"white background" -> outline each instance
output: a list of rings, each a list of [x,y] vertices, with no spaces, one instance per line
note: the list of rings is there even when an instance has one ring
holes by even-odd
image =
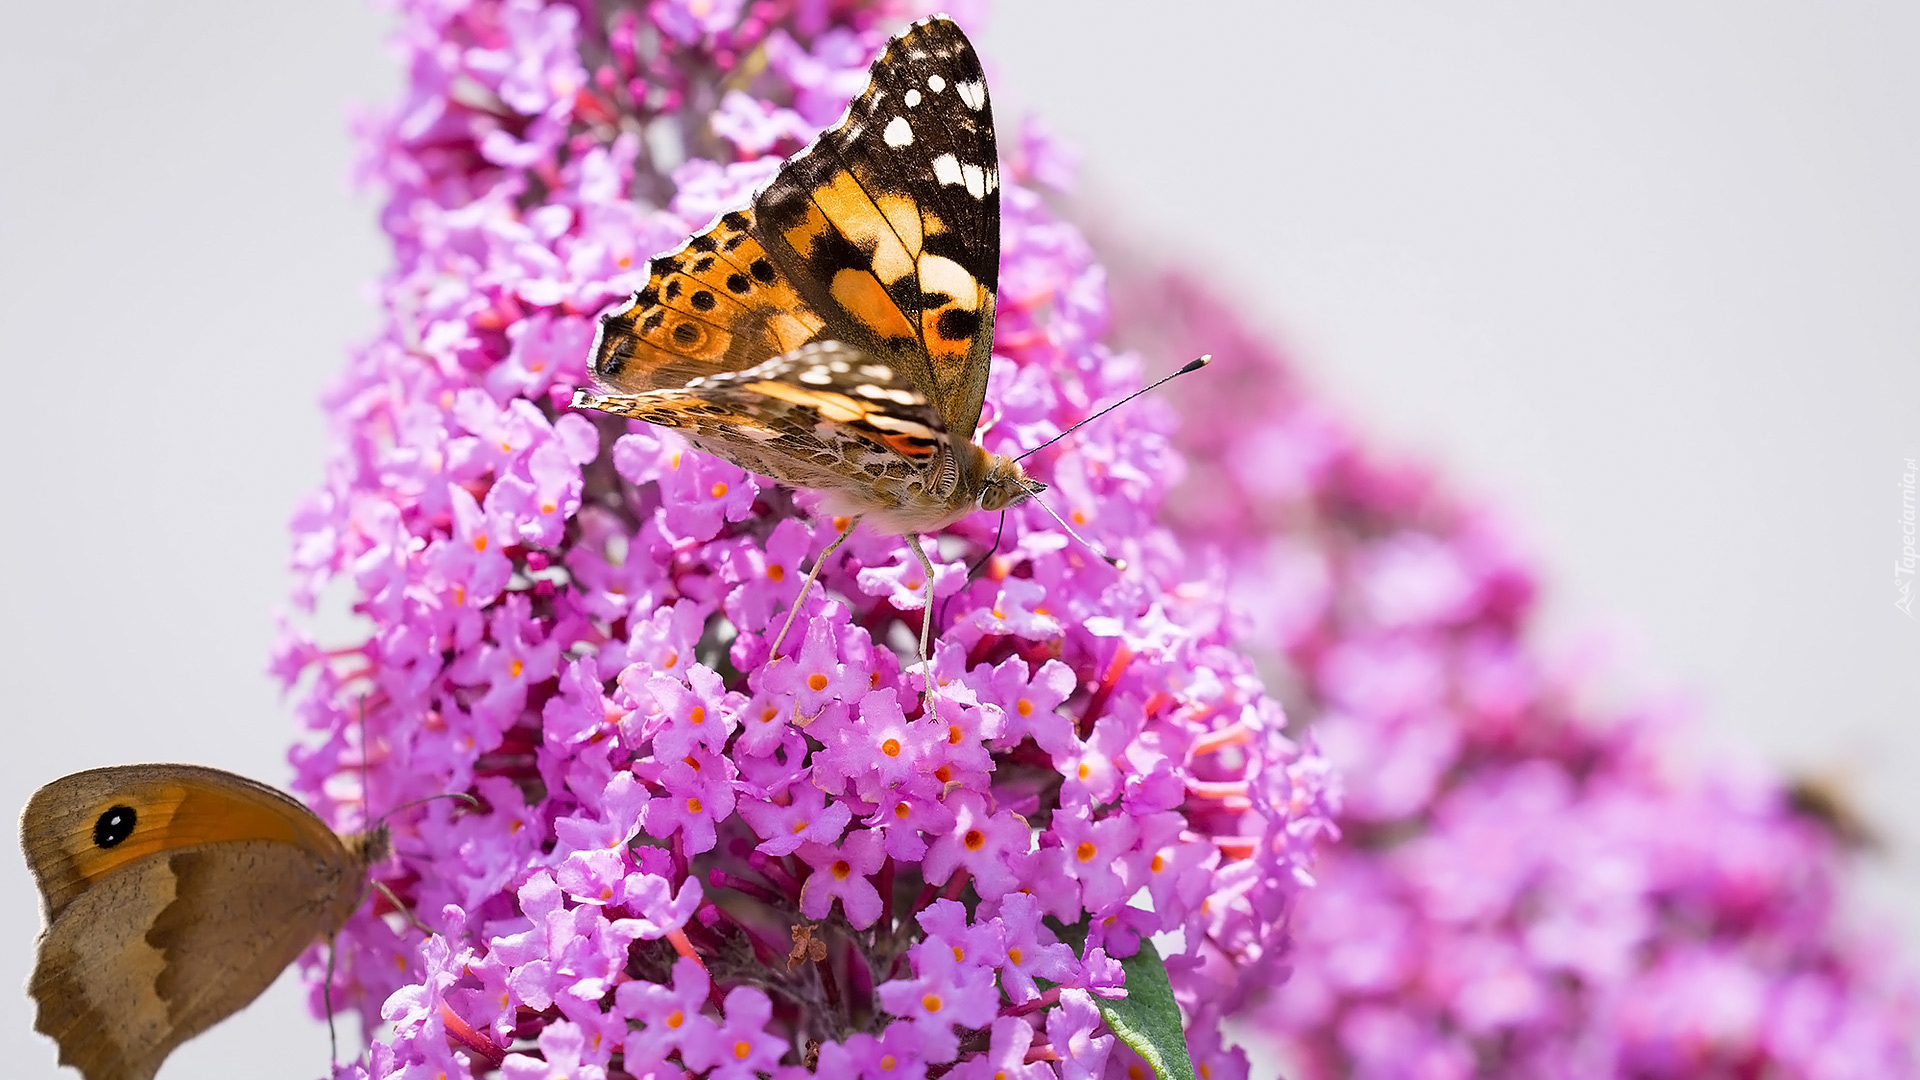
[[[1084,152],[1101,228],[1209,266],[1377,443],[1442,462],[1458,486],[1507,508],[1545,567],[1552,646],[1601,630],[1620,646],[1613,683],[1623,696],[1685,692],[1705,716],[1711,746],[1837,780],[1892,846],[1868,876],[1873,905],[1920,937],[1920,625],[1892,608],[1901,458],[1920,455],[1920,64],[1920,9],[1899,3],[1184,3],[1007,2],[975,37],[990,66],[1003,127],[1030,105]],[[263,669],[286,580],[287,514],[319,477],[325,442],[316,395],[376,320],[365,286],[386,261],[371,203],[348,195],[347,104],[390,100],[398,84],[379,16],[353,4],[95,2],[82,8],[9,3],[0,18],[0,338],[6,346],[0,675],[10,749],[0,760],[0,805],[21,806],[37,784],[82,767],[132,761],[199,761],[284,784],[291,721]],[[174,1054],[163,1077],[319,1076],[327,1041],[286,978],[259,1004]],[[0,984],[25,985],[39,901],[17,856],[0,875]],[[55,1074],[24,993],[0,992],[0,1057],[16,1077]]]

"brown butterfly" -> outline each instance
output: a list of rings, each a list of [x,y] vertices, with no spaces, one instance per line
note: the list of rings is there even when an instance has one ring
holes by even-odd
[[[304,805],[270,787],[221,770],[189,765],[134,765],[90,770],[58,779],[35,792],[21,816],[21,845],[44,900],[46,921],[28,990],[39,1008],[35,1028],[58,1042],[61,1063],[78,1069],[87,1080],[148,1080],[176,1047],[251,1002],[311,943],[335,935],[366,894],[369,866],[387,854],[390,836],[384,824],[364,834],[337,835]]]
[[[782,165],[769,185],[676,248],[651,260],[647,285],[602,319],[588,370],[602,393],[578,390],[572,403],[679,429],[695,446],[758,474],[824,493],[829,511],[851,520],[815,564],[814,573],[861,521],[904,538],[928,575],[919,656],[929,655],[934,570],[918,539],[978,509],[1004,510],[1046,489],[1010,457],[988,452],[974,441],[989,375],[999,263],[999,175],[995,138],[983,69],[967,38],[950,18],[936,16],[914,24],[891,41],[872,65],[869,83],[837,124]],[[775,655],[799,605],[797,600],[772,648]]]

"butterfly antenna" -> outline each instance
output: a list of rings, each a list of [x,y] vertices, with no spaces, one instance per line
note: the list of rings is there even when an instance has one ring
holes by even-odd
[[[1018,455],[1014,460],[1019,461],[1062,440],[1082,427],[1100,418],[1136,398],[1153,390],[1177,377],[1196,371],[1210,363],[1212,354],[1204,354],[1174,372],[1161,378],[1153,383],[1139,389],[1072,425],[1050,439]]]
[[[382,822],[406,810],[438,799],[456,799],[464,801],[470,809],[477,810],[481,808],[480,800],[471,794],[464,792],[433,794],[398,805],[380,818]]]
[[[1107,553],[1102,548],[1083,537],[1074,530],[1071,525],[1038,496],[1033,496],[1032,501],[1048,513],[1068,535],[1093,552],[1115,569],[1124,571],[1127,567],[1125,560]]]

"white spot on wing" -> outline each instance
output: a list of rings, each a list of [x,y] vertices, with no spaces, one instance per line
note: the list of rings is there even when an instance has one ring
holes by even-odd
[[[965,185],[970,195],[978,200],[984,198],[986,191],[986,184],[984,171],[979,165],[968,163],[962,167]]]
[[[935,93],[941,92],[945,88],[946,83],[943,77],[937,74],[933,74],[928,77],[927,84],[929,90]]]
[[[986,103],[986,89],[984,83],[979,81],[958,82],[955,86],[956,92],[967,107],[976,111],[980,110]]]
[[[961,166],[954,154],[948,153],[939,156],[932,162],[936,179],[943,185],[956,185],[965,183]]]
[[[869,399],[886,401],[905,406],[917,406],[925,403],[918,393],[906,389],[869,384],[860,384],[852,389],[855,394]]]
[[[910,108],[918,105],[921,99],[921,95],[917,87],[906,91],[904,95],[905,104]]]
[[[797,376],[800,382],[811,385],[824,385],[832,383],[832,375],[825,367],[815,366],[802,372]]]
[[[923,424],[906,418],[896,417],[883,413],[872,413],[865,418],[868,423],[879,428],[931,441],[937,439],[937,433]]]
[[[896,116],[889,122],[884,130],[884,139],[887,145],[894,147],[902,147],[910,145],[913,141],[913,134],[910,126],[904,117]]]
[[[963,267],[953,260],[933,253],[923,252],[917,265],[922,290],[931,293],[944,293],[953,298],[960,307],[970,311],[977,309],[978,298],[982,290],[978,281]]]

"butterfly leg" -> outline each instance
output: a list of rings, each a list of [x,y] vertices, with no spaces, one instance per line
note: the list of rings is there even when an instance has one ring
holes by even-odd
[[[331,990],[334,978],[335,964],[337,953],[337,936],[329,936],[327,944],[328,959],[323,990],[323,1009],[326,1013],[329,1030],[330,1052],[330,1075],[338,1071],[337,1036],[334,1013],[331,1003]]]
[[[935,570],[924,550],[917,535],[908,532],[904,537],[910,548],[921,564],[926,575],[926,592],[918,654],[925,678],[925,715],[932,716],[934,712],[933,688],[934,684],[930,655],[931,628],[934,610]]]
[[[926,601],[923,612],[923,623],[919,643],[919,658],[924,664],[930,660],[930,641],[933,610],[935,570],[932,564],[922,547],[918,536],[908,533],[905,538],[912,552],[918,559],[926,574]]]
[[[859,524],[861,517],[854,517],[840,534],[825,548],[815,562],[793,603],[786,619],[769,652],[769,661],[779,658],[778,650],[790,628],[804,600],[829,557],[841,546]]]

